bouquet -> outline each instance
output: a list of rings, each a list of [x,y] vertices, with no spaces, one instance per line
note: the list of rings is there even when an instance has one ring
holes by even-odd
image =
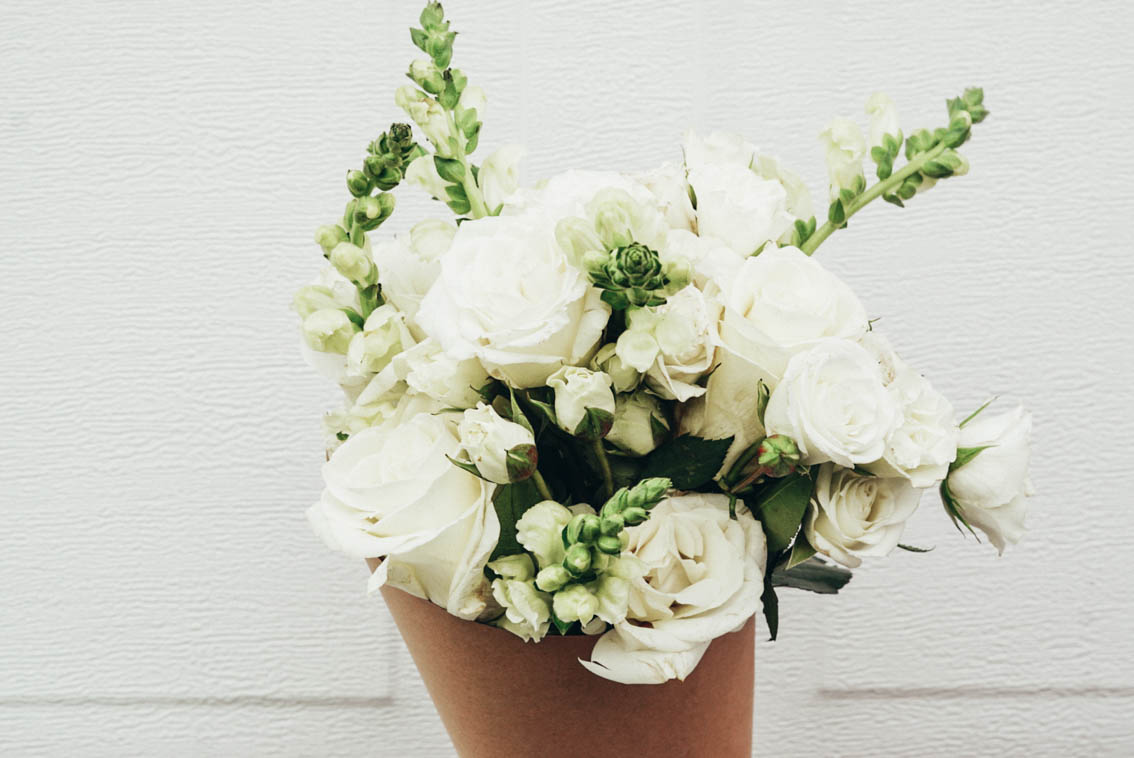
[[[948,101],[943,126],[903,132],[890,99],[879,93],[867,100],[868,135],[852,119],[836,118],[821,134],[830,180],[821,224],[802,179],[738,135],[686,133],[680,158],[643,174],[571,170],[527,187],[517,181],[523,148],[508,146],[474,160],[486,107],[486,94],[452,63],[454,34],[438,3],[429,3],[410,37],[424,57],[413,62],[395,100],[414,124],[395,123],[368,146],[361,165],[345,176],[350,197],[342,220],[315,233],[329,265],[294,297],[307,361],[343,389],[344,405],[326,416],[328,448],[323,495],[307,516],[329,546],[353,556],[381,560],[370,587],[389,585],[430,601],[464,620],[494,625],[535,643],[549,635],[599,635],[586,667],[599,676],[625,683],[656,683],[689,675],[713,639],[739,628],[761,608],[775,639],[778,587],[836,592],[862,562],[905,548],[901,534],[927,489],[938,488],[945,512],[960,531],[984,534],[999,552],[1022,537],[1031,421],[1020,407],[995,416],[982,407],[958,423],[951,403],[895,352],[855,293],[813,257],[823,242],[878,198],[899,208],[970,168],[960,150],[988,114],[979,88]],[[402,185],[436,199],[440,217],[421,220],[406,234],[378,237]]]

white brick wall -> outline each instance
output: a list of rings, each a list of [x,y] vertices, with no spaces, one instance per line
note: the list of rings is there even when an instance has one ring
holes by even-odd
[[[341,212],[343,173],[396,114],[391,95],[413,53],[406,31],[419,3],[38,3],[7,1],[0,16],[0,591],[0,753],[17,756],[225,755],[448,756],[451,749],[380,600],[364,597],[364,568],[327,552],[309,535],[302,512],[319,490],[318,412],[333,394],[300,363],[288,299],[320,264],[312,229]],[[1134,525],[1129,492],[1134,318],[1130,232],[1134,71],[1126,33],[1134,18],[1129,3],[890,2],[822,11],[766,2],[463,2],[453,1],[458,65],[491,96],[482,145],[527,142],[529,179],[570,165],[634,169],[679,156],[678,137],[685,126],[739,129],[801,171],[819,194],[824,170],[815,135],[835,113],[859,114],[868,93],[883,88],[898,101],[907,128],[941,122],[944,97],[981,83],[993,114],[967,150],[973,174],[947,183],[905,210],[873,207],[823,247],[822,260],[851,282],[900,348],[964,409],[996,392],[1024,399],[1036,413],[1036,497],[1028,541],[1005,558],[960,539],[929,497],[907,541],[938,548],[928,555],[898,555],[863,572],[839,599],[784,595],[781,643],[758,648],[757,741],[764,754],[866,756],[1116,756],[1133,754],[1134,600],[1123,561]],[[427,202],[402,192],[393,229],[425,214]]]

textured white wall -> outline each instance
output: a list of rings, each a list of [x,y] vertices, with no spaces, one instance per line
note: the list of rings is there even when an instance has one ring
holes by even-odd
[[[302,512],[319,492],[319,413],[333,395],[299,360],[289,296],[321,263],[311,232],[342,210],[344,169],[357,165],[365,143],[397,116],[391,94],[413,53],[406,31],[418,2],[7,3],[0,15],[0,748],[5,755],[451,755],[449,744],[380,601],[364,597],[364,568],[324,550],[308,532]],[[858,114],[871,90],[889,91],[909,127],[941,123],[944,98],[971,84],[984,85],[992,115],[966,150],[973,169],[905,209],[873,207],[822,248],[822,261],[850,281],[901,349],[964,409],[997,392],[1025,400],[1036,414],[1032,535],[1005,558],[958,536],[928,496],[907,541],[938,548],[928,555],[899,554],[866,570],[836,599],[783,594],[781,642],[759,647],[758,739],[762,754],[864,756],[1113,756],[1134,754],[1134,597],[1125,563],[1134,526],[1130,497],[1134,258],[1130,238],[1134,70],[1127,33],[1134,20],[1130,3],[892,2],[805,8],[793,2],[451,2],[459,37],[456,61],[491,97],[483,146],[523,140],[530,148],[529,179],[569,166],[639,169],[677,156],[684,127],[738,129],[800,170],[820,193],[824,164],[814,136],[835,113]],[[406,191],[391,226],[399,230],[428,209]]]

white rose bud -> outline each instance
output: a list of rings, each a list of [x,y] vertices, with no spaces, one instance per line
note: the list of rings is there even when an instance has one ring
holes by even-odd
[[[462,448],[483,477],[498,484],[504,484],[529,478],[536,469],[537,455],[533,432],[519,424],[502,418],[492,407],[481,402],[474,408],[464,411],[458,426],[458,434]]]
[[[404,315],[391,305],[385,304],[375,309],[366,320],[362,330],[352,337],[347,353],[349,370],[356,375],[379,372],[389,364],[394,357],[413,342],[405,324]]]
[[[1026,500],[1034,491],[1028,476],[1030,453],[1031,416],[1019,406],[1008,412],[997,416],[979,416],[965,425],[958,434],[959,453],[978,448],[986,448],[951,472],[946,481],[946,489],[962,515],[970,525],[982,530],[1001,554],[1008,544],[1016,544],[1023,536],[1026,511]]]
[[[375,267],[368,253],[361,248],[349,242],[342,242],[333,249],[329,256],[329,260],[342,275],[353,282],[365,285],[373,284],[376,279]]]
[[[858,124],[848,118],[835,118],[821,134],[820,138],[825,147],[830,186],[830,196],[832,200],[837,199],[841,189],[858,189],[864,180],[862,162],[866,152],[866,143]]]
[[[556,615],[560,620],[568,623],[578,621],[584,626],[590,623],[598,611],[599,603],[595,596],[583,585],[577,584],[572,584],[554,593],[552,606]]]
[[[617,348],[613,342],[602,346],[591,361],[591,369],[598,371],[602,371],[611,377],[613,389],[617,392],[630,392],[637,388],[642,378],[642,374],[636,369],[625,362],[616,353]]]
[[[611,429],[606,439],[625,452],[637,456],[643,456],[653,451],[664,439],[669,430],[669,424],[657,397],[644,391],[640,391],[630,394],[621,394],[616,397],[616,408]]]
[[[302,324],[303,335],[306,343],[310,348],[316,351],[330,353],[346,354],[353,338],[359,330],[343,310],[336,308],[323,308],[312,313],[305,318]]]
[[[554,406],[559,426],[568,433],[580,436],[601,437],[609,430],[616,409],[611,377],[603,372],[596,372],[576,366],[564,366],[549,377],[546,384],[555,390]]]
[[[820,553],[850,568],[859,567],[862,556],[886,556],[897,546],[907,520],[917,508],[921,494],[907,479],[866,476],[828,463],[820,466],[812,499],[803,527],[808,542]]]
[[[900,145],[902,141],[902,133],[898,119],[896,108],[893,102],[886,94],[879,92],[873,94],[866,103],[865,110],[870,117],[870,147],[882,146],[884,135],[892,135]]]
[[[497,150],[486,159],[479,170],[477,180],[484,197],[485,202],[489,209],[494,209],[501,205],[509,195],[516,191],[519,183],[518,174],[519,163],[526,153],[526,148],[519,145],[508,145]]]

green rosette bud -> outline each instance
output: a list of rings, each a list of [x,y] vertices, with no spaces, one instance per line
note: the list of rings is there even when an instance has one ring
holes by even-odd
[[[561,565],[553,565],[540,570],[535,579],[535,583],[538,589],[545,592],[555,592],[569,583],[572,578],[568,570]]]
[[[576,543],[567,549],[563,562],[563,566],[569,574],[575,577],[581,576],[591,568],[592,560],[590,548],[586,545],[581,543]]]
[[[597,549],[606,554],[611,555],[617,555],[621,553],[624,547],[622,539],[618,536],[602,535],[596,542]]]
[[[801,460],[801,454],[794,440],[784,435],[773,435],[766,438],[760,445],[757,452],[757,463],[770,477],[783,477],[795,471]]]
[[[340,243],[348,241],[349,237],[347,232],[343,227],[336,224],[320,226],[315,233],[315,240],[323,250],[325,254],[329,255],[334,248]]]
[[[584,255],[583,265],[595,285],[604,290],[603,299],[618,311],[634,306],[639,307],[662,305],[666,302],[665,294],[671,294],[689,282],[690,271],[687,263],[676,262],[667,266],[662,264],[657,251],[638,243],[632,243],[617,248],[605,255],[591,251]],[[676,278],[671,280],[671,272]]]

